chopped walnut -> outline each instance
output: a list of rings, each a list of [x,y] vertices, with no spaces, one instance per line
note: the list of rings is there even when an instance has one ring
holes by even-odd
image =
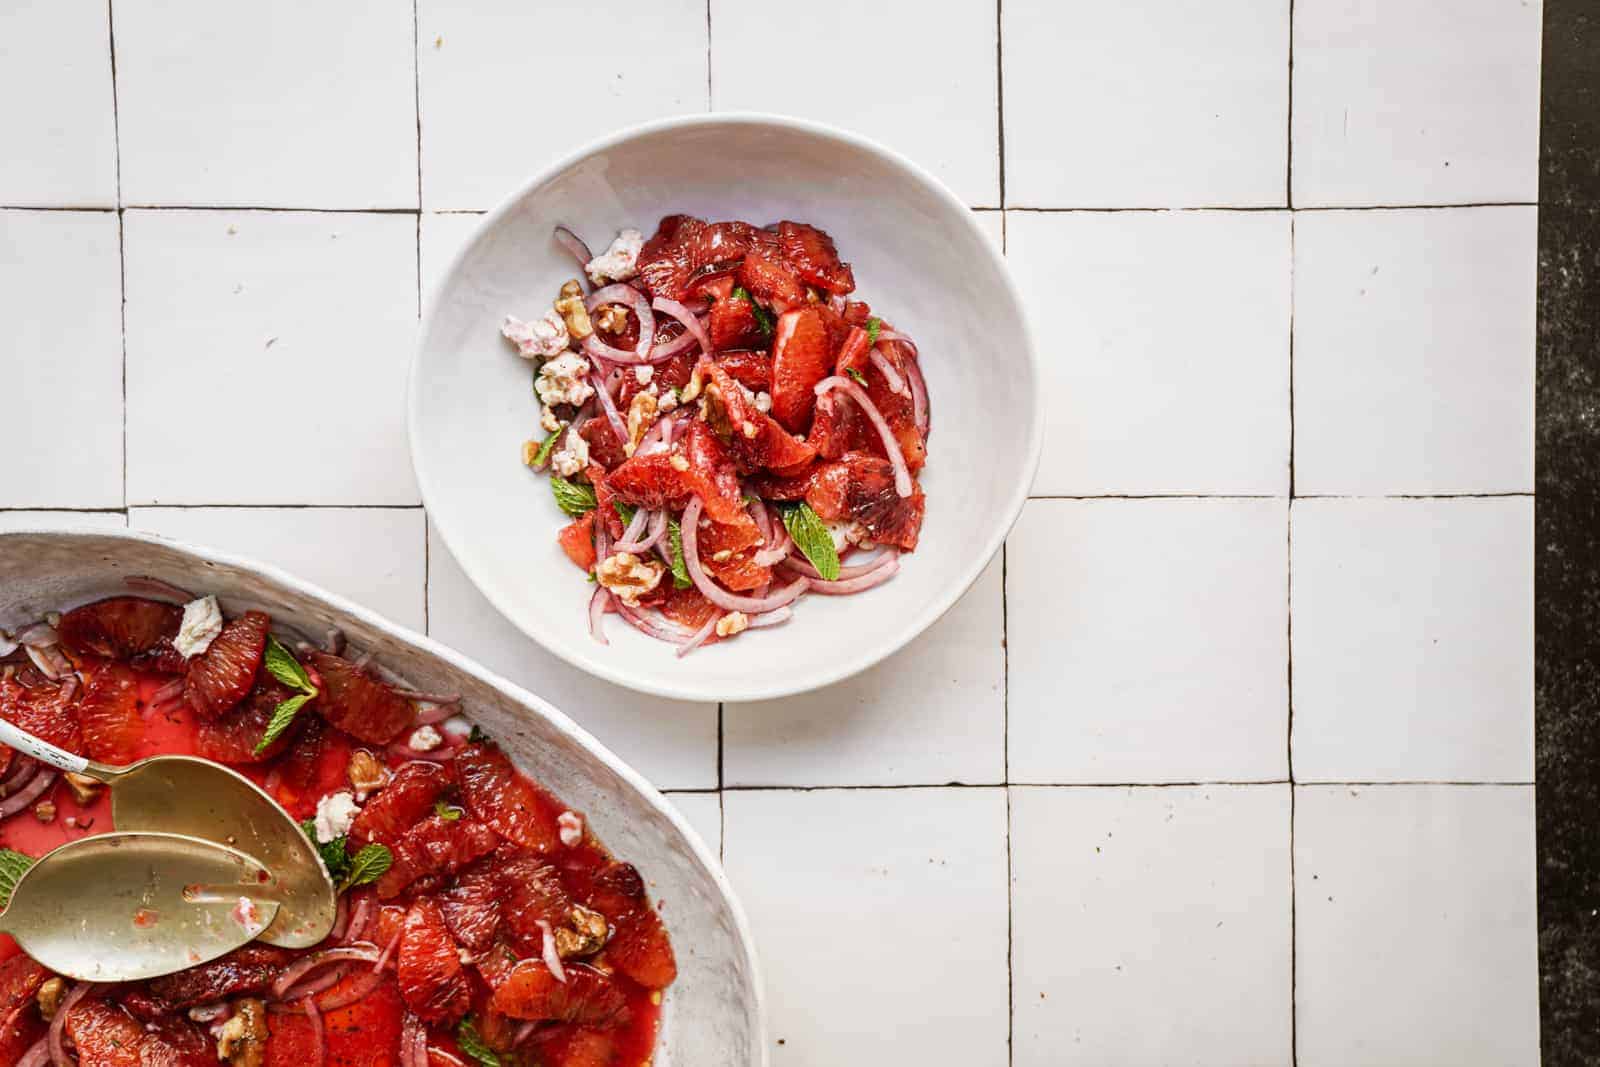
[[[553,408],[547,404],[541,405],[540,426],[548,433],[558,432],[562,426],[562,421]]]
[[[57,813],[56,805],[50,801],[42,801],[33,808],[34,812],[39,822],[48,824],[54,821]]]
[[[364,800],[367,795],[381,788],[387,783],[389,774],[380,761],[369,751],[362,749],[354,752],[351,757],[347,769],[348,780],[356,792],[357,798]]]
[[[574,339],[582,340],[592,335],[594,331],[593,323],[586,309],[580,284],[575,279],[568,281],[562,285],[558,299],[554,303],[554,308],[562,317],[566,323],[569,335]]]
[[[679,391],[678,398],[681,403],[688,403],[698,398],[704,384],[704,361],[696,363],[692,371],[688,383]]]
[[[558,955],[563,959],[591,955],[600,950],[605,944],[609,934],[608,924],[604,916],[582,905],[574,904],[564,922],[552,932]]]
[[[235,1067],[263,1067],[269,1033],[264,1002],[258,999],[244,998],[235,1002],[233,1015],[218,1030],[217,1057]]]
[[[626,426],[628,433],[628,440],[624,446],[625,455],[632,456],[650,424],[656,416],[658,395],[654,386],[635,394],[629,406],[626,418]]]
[[[529,440],[524,442],[522,447],[521,458],[523,464],[530,467],[535,465],[538,451],[541,446],[541,442]]]
[[[598,583],[614,593],[630,606],[636,606],[639,597],[655,589],[660,582],[665,571],[664,565],[656,560],[639,558],[631,553],[619,552],[608,557],[599,563],[596,573]]]
[[[686,471],[690,468],[686,457],[681,454],[674,453],[670,458],[669,462],[673,469],[682,472]]]
[[[86,806],[94,802],[103,788],[103,784],[97,780],[88,776],[74,772],[67,772],[64,776],[69,787],[79,805]]]
[[[593,317],[593,325],[613,334],[619,334],[627,329],[627,310],[620,305],[608,304],[599,308]]]
[[[59,977],[52,977],[44,982],[39,988],[37,994],[37,1000],[40,1013],[44,1020],[48,1022],[54,1018],[66,991],[67,986],[65,980]]]
[[[727,638],[742,632],[748,628],[750,618],[744,612],[736,611],[731,611],[719,618],[714,629],[718,637]]]
[[[732,558],[733,554],[732,549],[724,549],[714,552],[712,558],[714,562],[726,562]]]

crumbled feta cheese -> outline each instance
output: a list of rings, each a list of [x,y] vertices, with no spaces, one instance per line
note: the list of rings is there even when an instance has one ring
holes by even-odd
[[[658,412],[663,413],[669,412],[675,409],[679,406],[679,401],[677,389],[668,388],[658,401]]]
[[[641,232],[635,229],[628,228],[622,230],[604,253],[591,259],[584,268],[597,287],[613,281],[625,281],[638,275],[637,260],[644,240]]]
[[[631,457],[657,413],[658,392],[656,386],[652,385],[635,394],[630,403],[626,417],[626,426],[628,433],[628,440],[624,446],[625,454]]]
[[[635,366],[634,371],[637,382],[641,385],[649,385],[653,377],[654,366],[646,363],[642,363]]]
[[[222,629],[223,619],[217,599],[213,594],[192,601],[185,605],[179,631],[173,641],[174,647],[186,659],[204,653]]]
[[[682,472],[689,470],[689,463],[684,455],[675,453],[670,458],[669,462],[673,469]]]
[[[566,847],[575,847],[580,843],[583,837],[583,822],[581,816],[571,811],[564,811],[558,817],[559,838]]]
[[[551,468],[560,476],[570,478],[587,467],[589,460],[589,445],[587,440],[577,433],[569,432],[564,439],[561,447],[550,456]]]
[[[534,386],[540,400],[544,405],[569,404],[581,404],[594,394],[593,386],[588,381],[589,364],[585,358],[575,353],[564,353],[545,362],[540,369]]]
[[[551,406],[547,405],[541,405],[540,426],[548,433],[554,433],[560,430],[562,423]]]
[[[519,355],[527,359],[556,356],[568,349],[570,338],[566,323],[560,314],[551,309],[542,318],[527,323],[508,314],[502,326],[502,335],[516,345]]]
[[[612,555],[600,562],[596,570],[596,577],[599,584],[614,593],[630,606],[636,606],[639,597],[655,589],[660,582],[665,571],[665,566],[657,560],[637,557],[631,553],[621,552]]]
[[[411,750],[421,752],[429,752],[439,747],[443,742],[443,737],[435,727],[429,724],[424,724],[416,729],[410,736],[407,743]]]
[[[867,551],[871,551],[877,547],[867,530],[858,520],[840,520],[825,523],[833,540],[836,551],[842,551],[848,543]]]
[[[325,796],[318,802],[314,822],[316,838],[319,843],[327,843],[346,835],[360,809],[350,793],[341,791]]]
[[[749,618],[746,613],[739,611],[731,611],[719,618],[715,626],[715,630],[718,637],[726,638],[742,632],[749,627]]]
[[[770,412],[772,405],[772,396],[767,392],[762,391],[755,393],[754,402],[756,408],[763,413]]]

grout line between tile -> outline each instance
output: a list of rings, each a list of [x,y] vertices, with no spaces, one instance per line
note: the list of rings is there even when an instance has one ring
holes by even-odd
[[[1014,1065],[1015,1057],[1014,1039],[1015,1029],[1015,1007],[1016,999],[1013,948],[1015,939],[1014,922],[1011,787],[1004,788],[1006,827],[1005,837],[1006,849],[1005,885],[1007,910],[1007,940],[1006,947],[1008,1004],[1007,1047],[1007,1065]]]
[[[1282,205],[1195,205],[1173,206],[1030,206],[1005,203],[969,205],[973,211],[1013,211],[1046,214],[1090,213],[1095,214],[1133,213],[1159,214],[1208,213],[1316,212],[1361,212],[1443,210],[1504,207],[1538,207],[1537,201],[1487,201],[1435,204],[1351,205],[1326,205],[1286,207]],[[351,214],[417,214],[420,207],[342,207],[241,204],[164,204],[143,203],[123,205],[123,209],[144,211],[277,212]],[[107,213],[120,209],[115,207],[86,205],[0,204],[0,210],[18,211]],[[486,215],[489,209],[442,208],[429,210],[431,214]]]
[[[1294,145],[1293,130],[1294,86],[1294,23],[1295,5],[1294,0],[1288,0],[1288,28],[1287,66],[1286,149],[1285,204],[1292,210],[1294,208],[1292,179],[1293,173],[1293,149]]]
[[[1290,900],[1290,984],[1291,1002],[1290,1009],[1291,1067],[1298,1066],[1297,997],[1297,887],[1295,850],[1296,789],[1290,783],[1289,792],[1289,870],[1291,895]]]
[[[420,18],[417,0],[412,0],[413,16],[413,39],[414,109],[416,132],[417,208],[419,216],[423,206],[422,137],[420,102]]]
[[[1193,213],[1332,212],[1364,212],[1438,210],[1501,207],[1538,207],[1536,201],[1483,201],[1431,204],[1316,205],[1287,207],[1281,204],[1247,205],[1111,206],[1035,206],[1006,204],[1005,210],[1050,214],[1093,213],[1097,214],[1130,213],[1178,214]]]
[[[1116,500],[1405,500],[1476,499],[1498,499],[1535,498],[1534,491],[1476,492],[1402,493],[1382,494],[1294,493],[1291,486],[1291,494],[1208,493],[1088,494],[1029,494],[1028,500],[1058,500],[1081,501]]]
[[[128,421],[126,291],[125,223],[122,208],[120,145],[120,109],[118,91],[113,1],[107,0],[106,9],[113,118],[114,174],[119,260],[119,323],[121,358],[121,391],[122,397],[121,430],[121,466],[122,500],[124,515],[128,506]]]
[[[706,0],[706,107],[708,112],[713,110],[713,91],[712,74],[713,70],[712,49],[712,0]]]
[[[1006,205],[1006,169],[1004,93],[1003,40],[1003,0],[996,0],[996,89],[997,123],[998,175],[999,204],[1002,211]]]

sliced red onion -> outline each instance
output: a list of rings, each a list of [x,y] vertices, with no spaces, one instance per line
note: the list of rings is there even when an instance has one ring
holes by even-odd
[[[714,630],[724,613],[718,612],[711,617],[686,641],[681,644],[676,654],[678,658],[682,658],[706,641]]]
[[[903,345],[908,348],[913,359],[919,358],[919,353],[916,343],[908,336],[897,331],[889,330],[881,330],[878,336],[878,343],[895,343]]]
[[[676,337],[656,345],[651,351],[647,361],[653,364],[658,364],[690,349],[699,343],[695,334],[686,330]]]
[[[20,643],[6,636],[5,631],[0,631],[0,659],[3,659],[11,655],[20,647]]]
[[[336,909],[334,923],[329,935],[336,940],[344,940],[349,918],[349,900],[347,895],[341,893],[336,900]]]
[[[609,642],[603,630],[602,621],[610,596],[610,591],[602,587],[597,587],[591,598],[588,609],[590,633],[595,640],[603,645],[608,645]]]
[[[697,316],[681,303],[658,296],[652,303],[653,309],[671,316],[684,325],[687,335],[692,335],[695,341],[699,344],[701,351],[708,355],[712,353],[711,344],[703,326]]]
[[[284,993],[291,989],[302,977],[319,968],[334,963],[346,961],[358,961],[373,962],[379,960],[382,954],[376,945],[368,943],[331,948],[300,958],[285,968],[273,982],[271,988],[272,995],[278,999],[283,999]]]
[[[184,604],[199,599],[195,593],[162,579],[146,575],[127,576],[123,583],[129,588],[138,592],[152,593],[170,597]]]
[[[518,1046],[529,1037],[542,1025],[542,1021],[527,1021],[522,1023],[513,1034],[511,1043],[513,1047]]]
[[[778,516],[771,516],[770,520],[757,523],[761,526],[766,546],[754,554],[752,561],[761,566],[772,566],[788,558],[792,552],[794,545],[786,526]],[[763,519],[767,518],[769,510],[765,503],[759,501],[753,506],[760,509]],[[771,543],[776,539],[776,544]]]
[[[12,767],[3,780],[0,780],[0,799],[9,796],[25,786],[39,773],[41,766],[36,760],[17,753]]]
[[[652,511],[641,507],[637,509],[621,537],[612,547],[612,553],[622,552],[637,553],[640,549],[638,542],[643,537],[652,517]]]
[[[914,423],[918,431],[925,440],[929,437],[931,426],[930,413],[926,383],[918,360],[913,359],[907,362],[905,370],[912,394]]]
[[[655,336],[655,316],[644,295],[632,287],[624,284],[614,284],[603,287],[587,297],[585,303],[587,309],[592,315],[601,306],[612,303],[625,305],[633,311],[639,323],[639,338],[631,359],[616,360],[620,362],[637,362],[644,359],[650,352]],[[601,343],[603,347],[615,352],[622,351]],[[592,335],[586,342],[595,339]]]
[[[863,389],[853,381],[843,376],[834,375],[824,379],[815,386],[816,395],[821,396],[832,390],[841,390],[859,406],[873,423],[879,434],[895,473],[896,491],[901,498],[909,497],[913,491],[913,482],[903,454],[898,442],[882,414]]]
[[[64,1048],[62,1039],[66,1017],[72,1008],[87,996],[101,988],[97,983],[81,982],[71,987],[58,1006],[47,1033],[47,1039],[51,1062],[56,1067],[76,1067],[75,1060],[69,1058]]]
[[[313,998],[308,996],[301,1001],[301,1006],[309,1021],[313,1038],[311,1056],[311,1063],[316,1067],[326,1067],[326,1046],[322,1016]]]
[[[635,451],[635,455],[648,455],[669,449],[673,438],[675,417],[669,414],[661,417],[646,431]]]
[[[27,1050],[15,1067],[43,1067],[51,1062],[51,1051],[48,1035],[41,1038]]]
[[[355,905],[345,937],[348,944],[357,941],[365,932],[376,905],[375,897],[368,895],[364,895]]]
[[[231,1004],[226,1001],[218,1001],[211,1003],[190,1008],[187,1014],[192,1021],[204,1023],[210,1023],[224,1021],[232,1015],[233,1011]]]
[[[389,756],[403,760],[415,760],[442,764],[451,761],[455,756],[467,743],[464,738],[453,736],[447,731],[441,744],[430,750],[417,749],[410,746],[408,736],[404,736],[388,745],[385,751]]]
[[[42,648],[55,646],[59,644],[60,638],[56,629],[47,622],[37,622],[27,627],[15,635],[14,640],[18,644]]]
[[[25,809],[51,788],[57,777],[57,771],[51,770],[47,772],[36,774],[32,781],[15,794],[0,802],[0,819],[4,819]]]
[[[836,581],[829,581],[818,578],[807,578],[809,590],[825,595],[846,595],[872,588],[886,581],[898,571],[899,565],[897,554],[884,556],[878,566],[867,573],[850,578]]]
[[[323,973],[303,980],[285,991],[281,1001],[291,1003],[297,1003],[304,998],[316,995],[336,985],[346,977],[350,969],[349,963],[341,963],[325,969]]]
[[[764,613],[750,618],[746,629],[754,629],[774,626],[786,621],[792,617],[793,611],[791,607],[785,606],[770,612]]]
[[[418,1017],[407,1012],[402,1028],[400,1052],[400,1067],[429,1067],[429,1060],[427,1034],[425,1025]]]
[[[576,260],[580,271],[580,284],[587,284],[586,265],[594,258],[585,242],[569,229],[558,224],[554,229],[555,240]]]
[[[452,701],[430,700],[424,701],[432,706],[418,711],[414,722],[414,726],[435,725],[461,713],[459,697]]]
[[[757,614],[773,610],[797,599],[805,590],[807,579],[797,579],[774,594],[761,598],[756,598],[736,595],[718,586],[704,571],[697,550],[698,521],[704,506],[697,495],[692,497],[683,514],[681,525],[684,561],[691,578],[701,593],[714,603],[726,610]]]
[[[591,382],[596,391],[601,407],[619,442],[625,443],[630,439],[624,422],[617,408],[613,399],[598,376],[592,374]]]
[[[617,610],[629,624],[652,638],[674,645],[680,644],[689,636],[687,631],[664,619],[658,620],[639,607],[628,604],[620,598],[615,598],[614,603]]]
[[[542,941],[541,954],[544,962],[551,973],[559,982],[566,983],[566,976],[559,954],[556,947],[552,929],[548,920],[540,919],[535,922],[541,932]]]
[[[73,665],[55,645],[39,646],[24,644],[25,652],[36,668],[47,678],[53,681],[61,681],[74,673]]]
[[[900,550],[891,548],[862,564],[841,566],[837,580],[844,580],[870,573],[882,565],[886,556],[898,556]],[[804,555],[792,555],[783,566],[812,578],[821,579],[821,575]]]
[[[870,353],[870,359],[873,364],[883,375],[890,391],[898,395],[905,396],[909,395],[905,381],[889,359],[885,356],[880,347],[874,347]]]

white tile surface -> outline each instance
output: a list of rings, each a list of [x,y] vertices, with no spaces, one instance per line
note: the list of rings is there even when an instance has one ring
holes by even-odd
[[[1047,213],[1007,212],[1007,249],[1040,341],[1044,386],[1049,395],[1044,453],[1033,492],[1042,495],[1209,493],[1266,494],[1287,493],[1289,434],[1290,225],[1287,213]]]
[[[1538,968],[1536,950],[1534,804],[1533,787],[1458,786],[1298,787],[1295,817],[1298,1063],[1305,1067],[1431,1067],[1435,1065],[1533,1065],[1539,1062]]]
[[[1532,781],[1533,767],[1533,502],[1531,498],[1462,498],[1425,500],[1299,500],[1293,506],[1294,769],[1297,781],[1352,780]]]
[[[129,503],[137,504],[418,504],[403,425],[405,378],[416,330],[416,221],[412,216],[258,212],[130,211],[126,213],[128,448]]]
[[[433,528],[429,529],[429,634],[549,701],[577,721],[661,789],[701,789],[717,787],[717,705],[668,700],[639,694],[590,677],[531,641],[500,615],[467,579]]]
[[[1152,1064],[1288,1065],[1291,1061],[1289,785],[1140,788],[1013,788],[1011,800],[1014,1002],[1013,1062],[1018,1067],[1072,1063],[1135,1067]]]
[[[116,511],[39,511],[17,510],[13,511],[0,511],[0,530],[13,530],[38,528],[82,527],[94,529],[124,529],[127,525],[127,518],[124,513]]]
[[[1065,4],[1052,0],[1008,0],[1003,6],[1007,204],[1045,207],[1284,206],[1286,198],[1289,0],[1220,0],[1198,5],[1176,5],[1159,0],[1132,0],[1100,5]]]
[[[425,626],[425,522],[422,509],[330,508],[133,508],[129,516],[131,527],[272,563],[322,587],[349,598],[408,628],[421,632]],[[333,546],[359,546],[359,551],[329,551]]]
[[[1280,500],[1030,500],[1009,542],[1007,594],[1010,671],[1009,728],[1011,782],[1173,782],[1286,778],[1287,680],[1287,506]]]
[[[0,211],[0,319],[6,326],[4,365],[4,434],[11,444],[12,460],[0,464],[0,500],[8,507],[122,507],[123,495],[121,288],[117,219],[114,214]]]
[[[721,855],[721,799],[716,792],[699,793],[668,793],[668,799],[687,819],[715,855]]]
[[[0,109],[0,143],[5,145],[4,165],[0,165],[0,204],[31,206],[116,206],[116,150],[107,6],[97,0],[14,0],[0,10],[0,99],[8,103]]]
[[[725,796],[725,862],[751,919],[766,968],[772,1067],[816,1067],[877,1062],[1003,1067],[1006,1063],[1006,805],[1002,788],[729,792]]]
[[[1530,206],[1430,210],[1303,213],[1295,220],[1295,434],[1296,492],[1304,494],[1408,494],[1454,492],[1525,492],[1533,490],[1534,430],[1536,209]]]
[[[446,214],[426,213],[421,216],[420,235],[420,264],[424,305],[437,284],[442,280],[452,258],[483,217],[478,214],[452,213]]]
[[[1293,200],[1294,206],[1502,202],[1532,202],[1537,194],[1541,19],[1540,0],[1299,0],[1294,7]]]
[[[957,605],[911,646],[864,674],[806,695],[752,704],[728,704],[724,718],[724,782],[729,785],[817,785],[999,783],[1004,779],[1004,669],[1001,562],[997,557]]]
[[[127,204],[212,205],[333,208],[417,207],[417,144],[412,7],[396,0],[325,3],[318,0],[277,0],[270,4],[219,4],[203,0],[119,0],[114,5],[123,200]]]
[[[973,206],[999,206],[999,138],[996,5],[985,0],[945,0],[936,13],[917,0],[881,0],[836,13],[807,13],[779,0],[711,0],[712,104],[715,110],[749,110],[782,113],[834,124],[871,137],[911,157],[946,183],[958,197]]]
[[[598,136],[650,119],[707,110],[706,34],[707,16],[704,0],[663,0],[642,5],[622,0],[549,0],[536,4],[508,0],[419,0],[418,11],[422,149],[424,162],[423,200],[428,209],[490,209],[536,171]]]

